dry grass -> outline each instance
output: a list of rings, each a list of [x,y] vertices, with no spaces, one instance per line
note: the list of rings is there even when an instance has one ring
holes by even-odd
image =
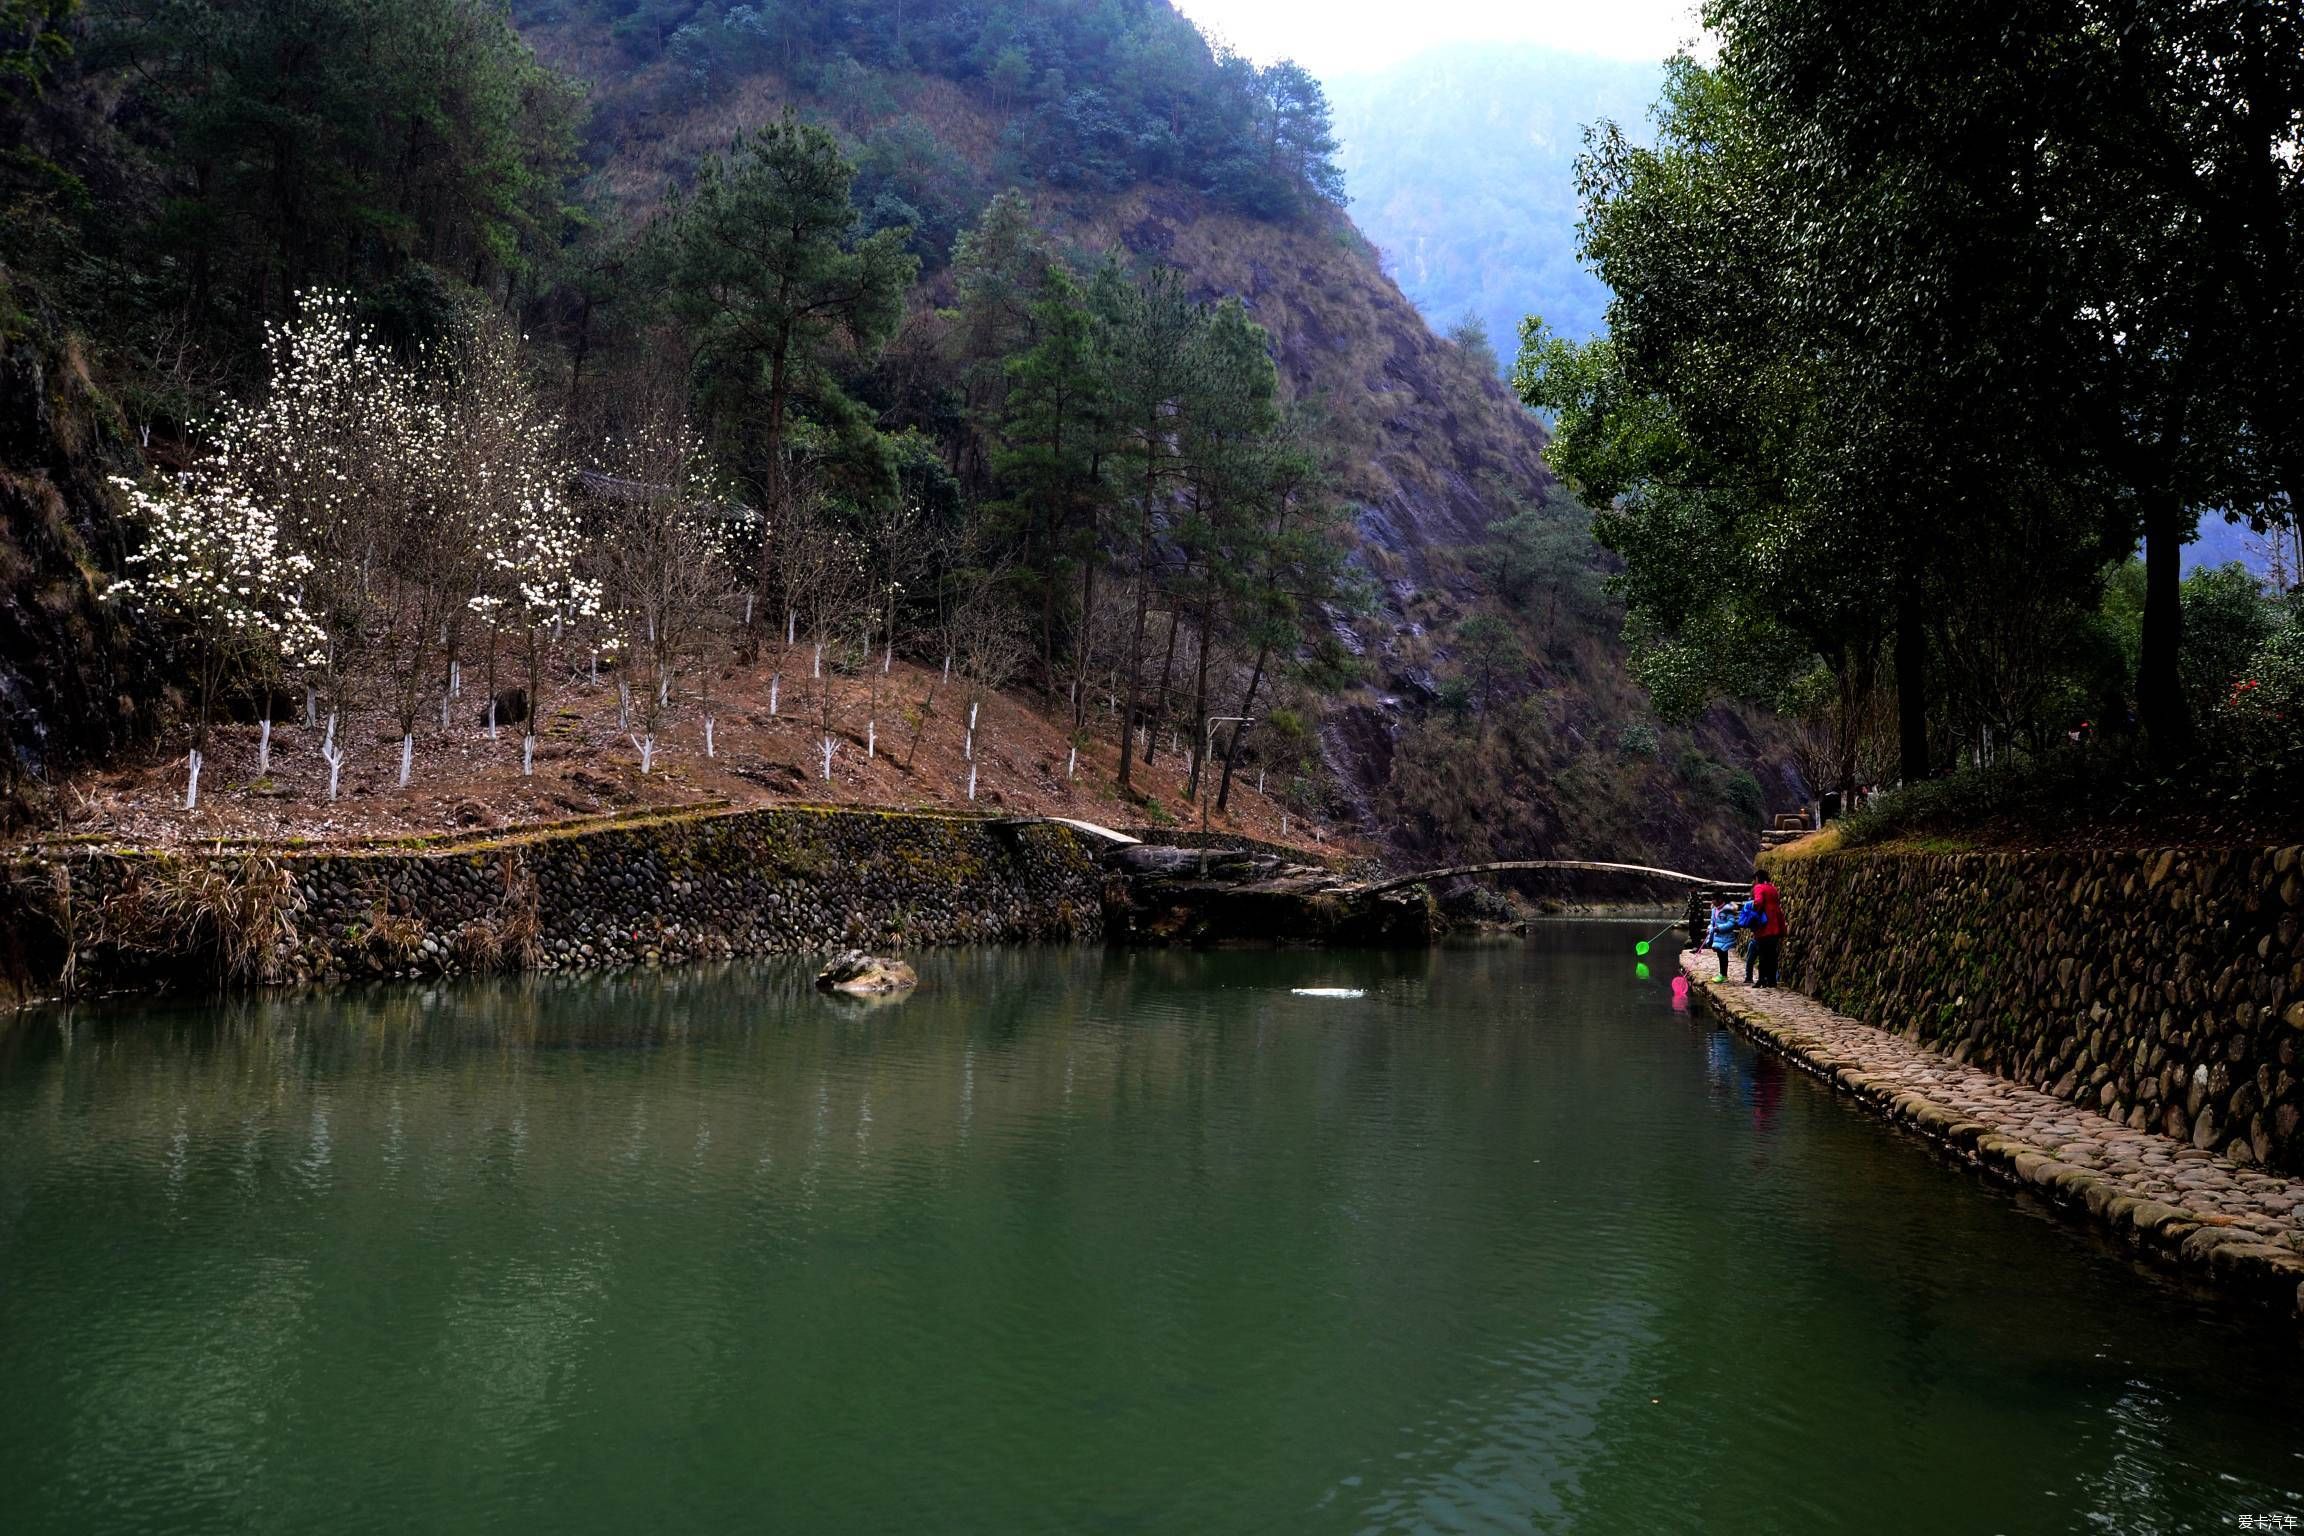
[[[617,695],[610,674],[560,685],[546,698],[533,777],[521,776],[518,728],[491,739],[477,720],[482,686],[474,680],[444,733],[434,720],[417,734],[416,772],[408,789],[396,787],[397,728],[384,709],[358,710],[342,728],[351,753],[338,803],[327,803],[318,729],[275,725],[271,776],[255,779],[256,728],[237,724],[216,729],[197,812],[181,810],[181,763],[151,762],[82,775],[62,799],[74,807],[63,831],[78,843],[162,847],[222,842],[297,848],[554,827],[717,806],[812,804],[967,813],[1064,815],[1124,827],[1158,819],[1146,798],[1123,798],[1115,788],[1116,750],[1108,720],[1093,717],[1094,738],[1080,742],[1077,776],[1066,776],[1069,716],[1015,693],[986,696],[975,741],[976,799],[969,801],[964,695],[935,669],[900,662],[880,683],[877,728],[866,756],[875,680],[871,674],[830,678],[834,772],[824,778],[809,646],[786,657],[772,644],[756,666],[726,666],[712,683],[717,756],[704,756],[699,705],[691,689],[677,694],[659,725],[656,772],[642,776],[628,733],[617,726]],[[1298,815],[1282,836],[1283,805],[1257,792],[1252,771],[1235,778],[1229,815],[1210,816],[1213,829],[1335,852],[1336,828],[1323,828],[1324,844]],[[1178,822],[1198,819],[1186,803],[1182,755],[1163,740],[1154,764],[1136,764],[1137,790]],[[911,714],[929,708],[918,751],[906,766]],[[782,669],[778,715],[768,715],[769,678]]]
[[[255,852],[227,857],[169,853],[131,862],[121,882],[95,907],[87,929],[67,929],[75,949],[97,942],[137,955],[174,956],[190,953],[210,956],[218,981],[265,981],[275,954],[294,937],[291,875],[279,859]],[[66,908],[65,921],[74,923],[78,914]]]

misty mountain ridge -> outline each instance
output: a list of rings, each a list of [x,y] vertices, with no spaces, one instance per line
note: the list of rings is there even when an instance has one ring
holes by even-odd
[[[1607,289],[1576,260],[1578,205],[1572,170],[1588,126],[1605,118],[1644,138],[1663,66],[1567,53],[1539,45],[1463,43],[1419,53],[1379,71],[1341,74],[1326,80],[1354,220],[1384,255],[1387,269],[1435,328],[1447,329],[1469,314],[1482,322],[1501,360],[1508,366],[1522,319],[1535,313],[1560,334],[1581,339],[1604,331]]]

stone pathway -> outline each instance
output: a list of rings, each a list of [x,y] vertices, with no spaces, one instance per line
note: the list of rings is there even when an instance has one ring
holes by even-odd
[[[2304,1313],[2304,1180],[2242,1167],[2207,1151],[2101,1117],[2078,1105],[1949,1059],[1904,1037],[1852,1020],[1795,991],[1719,983],[1710,951],[1688,951],[1680,959],[1694,993],[1736,1028],[1887,1115],[1990,1171],[2033,1190],[2072,1216],[2100,1226],[2140,1253],[2253,1299]]]

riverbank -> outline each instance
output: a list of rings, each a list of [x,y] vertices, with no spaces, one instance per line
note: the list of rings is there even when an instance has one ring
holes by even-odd
[[[1422,888],[1375,893],[1338,869],[1254,849],[1165,847],[1080,820],[805,806],[646,812],[484,835],[386,840],[334,848],[249,841],[171,850],[86,844],[15,850],[0,871],[0,1004],[181,983],[267,986],[526,971],[588,971],[857,947],[913,951],[956,944],[1094,940],[1203,947],[1233,943],[1398,945],[1429,942],[1444,925]]]
[[[1830,833],[1763,854],[1791,916],[1782,979],[1834,1010],[1928,1044],[1953,1059],[2239,1164],[2304,1174],[2304,845],[1966,851],[1870,847],[1833,851]]]
[[[2154,1264],[2207,1283],[2224,1293],[2284,1311],[2304,1313],[2304,1180],[2242,1166],[2214,1153],[2143,1130],[1932,1051],[1912,1040],[1839,1014],[1797,991],[1717,983],[1709,951],[1686,951],[1679,962],[1695,997],[1739,1032],[1978,1170],[2026,1189],[2072,1219],[2088,1223]]]
[[[785,806],[642,815],[506,835],[315,849],[259,845],[201,850],[52,849],[9,865],[0,921],[0,973],[20,999],[185,980],[265,985],[531,970],[576,971],[860,946],[930,947],[971,942],[1098,939],[1103,929],[1105,835],[1059,821]]]

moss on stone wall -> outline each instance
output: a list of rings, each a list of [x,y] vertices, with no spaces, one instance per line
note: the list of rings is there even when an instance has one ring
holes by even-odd
[[[2304,1172],[2304,847],[2004,853],[1849,851],[1770,861],[1784,891],[1789,924],[1784,978],[1837,1010],[2119,1119],[2252,1164]]]

